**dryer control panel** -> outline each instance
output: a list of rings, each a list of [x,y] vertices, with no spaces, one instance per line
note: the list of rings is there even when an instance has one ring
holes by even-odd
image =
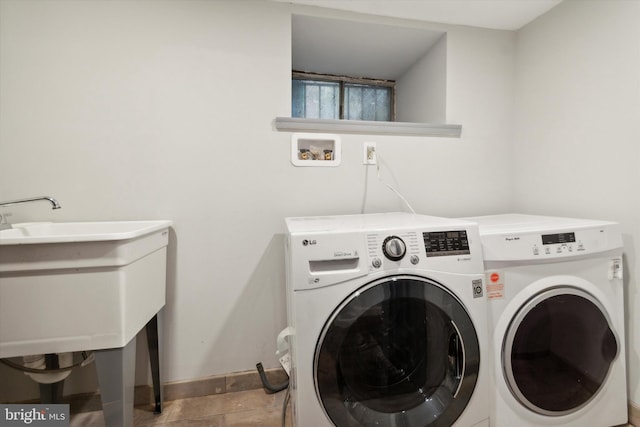
[[[557,254],[577,252],[585,252],[585,245],[581,239],[578,243],[576,240],[576,232],[561,232],[563,233],[544,234],[540,235],[541,245],[540,249],[537,244],[532,244],[532,255],[550,255],[555,252]]]
[[[477,223],[479,227],[485,261],[524,261],[535,260],[548,261],[558,258],[575,257],[596,254],[621,249],[623,245],[621,230],[619,224],[611,221],[594,220],[521,214],[502,214],[477,217],[469,217],[464,219]]]
[[[512,233],[486,235],[482,237],[485,260],[540,260],[578,256],[608,251],[622,247],[621,235],[615,230],[616,226],[597,227],[556,232]]]

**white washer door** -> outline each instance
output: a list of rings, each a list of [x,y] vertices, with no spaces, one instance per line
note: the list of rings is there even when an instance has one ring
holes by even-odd
[[[461,301],[439,283],[422,277],[410,276],[392,276],[367,284],[346,299],[334,312],[326,324],[316,347],[314,369],[317,395],[328,417],[337,426],[392,426],[449,427],[463,413],[471,398],[477,381],[480,358],[478,338],[472,321]]]
[[[513,318],[504,336],[502,352],[502,364],[507,384],[511,392],[521,404],[535,413],[551,416],[567,415],[580,409],[596,396],[606,379],[612,363],[618,354],[618,343],[605,310],[598,300],[586,291],[568,286],[559,286],[538,293],[523,304]]]

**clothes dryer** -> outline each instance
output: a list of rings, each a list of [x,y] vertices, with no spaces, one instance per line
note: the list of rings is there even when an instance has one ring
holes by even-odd
[[[627,423],[627,400],[625,354],[624,297],[622,270],[623,244],[619,225],[611,222],[511,214],[466,219],[479,223],[486,267],[493,381],[495,388],[490,425],[501,427],[525,427],[559,425],[566,427],[606,427]]]
[[[290,379],[294,421],[297,426],[390,426],[450,427],[488,426],[489,404],[488,386],[486,301],[483,283],[484,275],[480,241],[476,225],[465,221],[398,213],[325,217],[287,218],[287,306],[288,322],[293,334],[290,339],[292,362]]]

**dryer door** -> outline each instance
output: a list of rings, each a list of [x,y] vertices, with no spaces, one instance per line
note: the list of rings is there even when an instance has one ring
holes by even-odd
[[[476,384],[480,360],[478,338],[470,316],[459,300],[442,285],[426,278],[411,276],[393,276],[369,283],[349,297],[336,309],[326,325],[316,347],[314,369],[317,394],[328,417],[336,426],[451,426],[462,413],[470,400]]]
[[[595,297],[581,289],[567,286],[561,286],[541,292],[529,299],[517,312],[505,334],[503,343],[502,362],[506,381],[512,393],[522,405],[539,414],[553,416],[561,416],[577,411],[589,402],[598,392],[605,381],[612,363],[618,352],[618,343],[604,308]]]

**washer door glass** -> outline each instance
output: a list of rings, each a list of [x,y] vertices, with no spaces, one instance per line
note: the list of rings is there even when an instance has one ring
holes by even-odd
[[[590,293],[571,287],[559,287],[539,293],[524,304],[515,316],[505,336],[503,347],[502,362],[507,383],[514,396],[525,406],[536,413],[553,416],[565,415],[576,411],[588,403],[598,392],[605,381],[612,363],[618,352],[618,344],[602,305]]]
[[[460,301],[443,286],[425,278],[410,276],[393,276],[368,284],[346,299],[336,310],[325,326],[315,352],[315,369],[316,391],[326,413],[336,426],[451,426],[462,413],[470,400],[476,384],[480,360],[478,339],[472,320]]]

